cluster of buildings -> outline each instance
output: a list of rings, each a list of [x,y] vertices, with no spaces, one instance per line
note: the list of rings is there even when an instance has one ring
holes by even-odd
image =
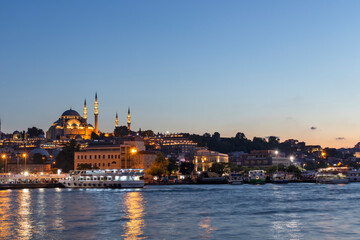
[[[1,121],[0,125],[0,151],[2,163],[0,167],[1,171],[21,172],[25,170],[29,171],[50,172],[56,164],[56,157],[65,145],[71,140],[76,140],[80,145],[80,150],[74,153],[74,169],[94,168],[98,169],[121,168],[141,168],[148,169],[154,162],[159,151],[167,157],[177,158],[181,162],[187,161],[194,163],[194,170],[198,172],[209,170],[214,163],[227,163],[231,162],[239,166],[264,168],[281,164],[287,166],[293,164],[302,166],[309,160],[316,161],[323,156],[323,149],[319,146],[308,146],[303,142],[291,139],[286,141],[293,154],[287,155],[276,150],[254,150],[249,153],[241,152],[234,152],[227,154],[209,150],[203,147],[198,147],[196,143],[181,134],[154,134],[143,136],[137,132],[131,132],[131,122],[130,109],[128,109],[127,124],[128,136],[115,136],[115,130],[120,127],[117,112],[115,119],[115,129],[113,133],[104,133],[99,130],[99,120],[98,97],[95,93],[94,114],[94,126],[88,122],[87,105],[85,99],[84,103],[83,116],[73,109],[66,110],[49,128],[46,132],[46,136],[40,135],[35,138],[27,138],[25,133],[16,131],[12,134],[1,135]],[[94,136],[98,136],[102,133],[106,138],[100,141],[94,141]],[[332,159],[336,163],[342,160]]]

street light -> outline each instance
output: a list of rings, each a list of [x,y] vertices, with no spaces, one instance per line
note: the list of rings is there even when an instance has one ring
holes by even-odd
[[[293,162],[295,158],[293,157],[295,156],[290,156],[290,161]]]
[[[130,151],[132,155],[133,154],[137,153],[137,149],[136,148],[132,148]]]
[[[7,172],[7,158],[6,154],[2,154],[1,157],[2,159],[6,161],[5,163],[4,172]]]
[[[24,157],[25,161],[25,171],[26,169],[26,160],[27,154],[25,153],[24,152],[22,156]]]

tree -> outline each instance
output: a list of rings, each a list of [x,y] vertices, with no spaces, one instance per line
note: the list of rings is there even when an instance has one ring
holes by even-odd
[[[218,174],[221,175],[225,172],[225,167],[227,166],[223,163],[213,163],[211,167],[209,168],[209,172],[213,172]]]
[[[245,134],[241,132],[238,132],[237,134],[236,132],[235,139],[240,140],[246,139]]]
[[[62,169],[63,172],[67,172],[74,169],[74,153],[75,151],[79,151],[79,145],[75,140],[71,140],[70,143],[67,143],[61,152],[60,152],[56,158],[56,165],[55,163],[56,168]]]
[[[92,166],[91,164],[79,164],[79,167],[78,165],[77,170],[87,170],[96,169],[100,169],[96,166]]]
[[[30,128],[28,128],[27,133],[26,133],[29,138],[35,138],[39,136],[40,135],[44,135],[44,131],[41,129],[34,127]]]
[[[179,172],[184,175],[189,175],[193,172],[194,168],[194,164],[190,162],[181,162],[180,167],[180,168]]]
[[[98,135],[94,132],[92,132],[91,135],[91,140],[100,140],[100,136]]]
[[[179,167],[177,163],[177,159],[173,157],[172,157],[168,159],[168,164],[167,168],[169,173],[171,174],[177,171],[178,171]]]
[[[271,166],[267,168],[266,171],[267,173],[271,174],[275,173],[278,169],[278,167],[276,166]]]
[[[156,176],[159,178],[164,175],[168,175],[169,174],[168,167],[168,159],[167,161],[162,153],[159,153],[156,158],[154,163],[152,164],[150,168],[146,170],[146,173],[152,175],[152,176]]]
[[[116,127],[114,131],[114,135],[117,137],[125,137],[129,135],[129,131],[127,127],[125,126],[118,126],[120,127]]]

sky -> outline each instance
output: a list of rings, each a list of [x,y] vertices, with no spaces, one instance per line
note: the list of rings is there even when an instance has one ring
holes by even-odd
[[[121,125],[126,125],[127,108],[131,106],[132,130],[151,129],[157,132],[189,132],[198,134],[220,132],[221,136],[230,137],[241,131],[249,138],[258,137],[277,136],[283,141],[290,138],[325,147],[353,147],[360,139],[360,110],[358,106],[360,83],[360,1],[270,1],[266,0],[242,1],[185,0],[179,1],[158,0],[118,1],[69,0],[57,1],[1,0],[0,5],[0,114],[3,132],[9,133],[35,126],[46,130],[70,107],[82,114],[83,102],[86,97],[88,109],[88,121],[93,123],[94,95],[97,90],[99,102],[99,130],[110,133],[114,128],[116,111]]]

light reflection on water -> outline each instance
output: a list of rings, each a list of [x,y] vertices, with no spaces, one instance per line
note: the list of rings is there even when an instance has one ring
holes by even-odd
[[[11,235],[10,229],[11,225],[11,222],[9,221],[11,208],[10,207],[10,197],[9,197],[11,190],[2,190],[4,191],[0,191],[0,238],[2,239],[6,239],[10,237]]]
[[[360,199],[360,184],[336,185],[296,184],[278,185],[267,184],[262,186],[242,185],[238,186],[224,185],[189,185],[167,186],[148,186],[142,190],[104,189],[76,190],[72,189],[32,189],[0,191],[0,239],[160,239],[357,239],[360,234],[360,222],[354,221],[360,214],[360,209],[356,207]]]
[[[30,190],[28,189],[24,189],[20,191],[19,199],[18,219],[19,225],[18,234],[21,239],[31,239],[31,235],[32,227],[30,218],[31,212],[30,206],[31,202]]]
[[[129,220],[127,222],[124,227],[124,232],[123,237],[126,239],[142,239],[144,238],[140,236],[143,234],[144,221],[143,217],[144,215],[143,196],[138,192],[130,192],[126,194],[124,199],[126,208],[125,210],[126,216]]]

